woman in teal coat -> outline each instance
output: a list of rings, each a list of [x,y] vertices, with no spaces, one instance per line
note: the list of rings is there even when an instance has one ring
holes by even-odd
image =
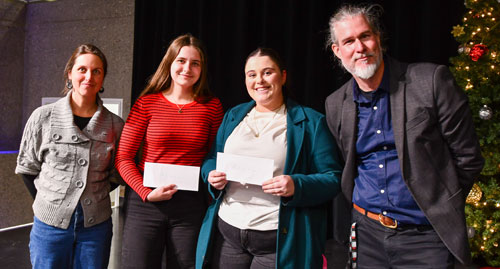
[[[208,183],[209,192],[214,199],[205,216],[198,240],[196,260],[196,268],[202,268],[208,265],[212,268],[321,268],[326,236],[326,220],[327,210],[326,203],[338,193],[341,167],[338,163],[336,145],[328,129],[323,115],[309,108],[300,105],[285,96],[283,89],[286,79],[286,73],[276,52],[270,49],[260,48],[250,54],[246,61],[245,72],[247,90],[253,101],[236,106],[227,112],[217,134],[215,144],[204,163],[201,170],[203,180]],[[225,173],[216,170],[217,152],[221,152],[274,160],[273,177],[259,185],[245,184],[227,180]]]

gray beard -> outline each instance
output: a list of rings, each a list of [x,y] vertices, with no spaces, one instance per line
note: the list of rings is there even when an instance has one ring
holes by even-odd
[[[368,79],[372,77],[373,77],[377,70],[380,65],[380,61],[377,62],[369,65],[364,68],[356,68],[350,73],[362,79]]]
[[[374,76],[381,63],[382,57],[380,54],[376,62],[372,64],[368,65],[364,68],[357,68],[355,67],[352,69],[345,65],[343,61],[342,62],[343,67],[350,73],[354,76],[358,77],[362,79],[368,79]]]

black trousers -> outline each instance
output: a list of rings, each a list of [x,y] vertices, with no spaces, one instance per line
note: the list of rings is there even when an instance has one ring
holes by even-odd
[[[444,268],[454,268],[454,258],[432,227],[428,226],[403,225],[395,229],[385,227],[378,222],[363,215],[353,209],[352,214],[352,219],[356,224],[357,250],[357,268],[363,269],[368,268],[382,268],[386,269],[391,268],[417,269]]]
[[[165,262],[162,258],[165,251],[166,255],[166,268],[195,268],[195,256],[197,240],[202,221],[206,210],[206,201],[201,193],[188,191],[178,191],[169,201],[146,203],[131,189],[127,186],[125,201],[125,221],[123,234],[121,268],[160,268]]]
[[[241,230],[225,222],[219,218],[218,220],[214,248],[214,254],[212,258],[211,267],[213,269],[274,269],[276,262],[276,254],[277,230],[264,231],[250,230]]]

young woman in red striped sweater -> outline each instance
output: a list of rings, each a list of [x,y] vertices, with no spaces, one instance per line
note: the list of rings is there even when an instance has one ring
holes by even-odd
[[[214,139],[223,116],[223,110],[220,101],[209,92],[207,81],[206,56],[198,39],[188,34],[173,40],[157,70],[132,108],[123,130],[116,158],[116,166],[127,185],[125,204],[125,222],[122,246],[122,268],[161,268],[163,252],[166,248],[166,263],[168,268],[194,268],[195,253],[198,234],[207,205],[204,192],[178,191],[173,184],[152,189],[143,185],[143,174],[145,162],[196,166],[200,166]],[[142,156],[137,165],[134,159],[142,143]]]

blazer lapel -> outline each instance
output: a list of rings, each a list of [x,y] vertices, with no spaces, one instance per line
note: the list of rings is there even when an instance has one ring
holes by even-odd
[[[343,192],[349,202],[352,200],[352,193],[354,185],[354,179],[357,175],[356,158],[356,149],[355,145],[357,138],[357,110],[356,105],[353,99],[353,85],[354,81],[352,78],[351,83],[348,83],[346,87],[342,89],[345,92],[342,104],[342,113],[340,127],[341,125],[340,136],[341,134],[340,140],[342,144],[342,149],[345,165],[342,177],[342,186]]]
[[[355,146],[357,134],[357,110],[355,102],[353,100],[353,94],[352,87],[354,82],[353,81],[345,88],[345,92],[344,99],[342,105],[341,132],[341,136],[342,146],[344,149],[344,156],[346,163],[350,163],[355,161],[356,150]]]
[[[406,82],[402,79],[399,78],[404,74],[404,70],[395,62],[391,61],[389,65],[390,71],[390,106],[391,110],[392,126],[393,130],[396,149],[398,154],[402,175],[404,175],[404,165],[405,159],[404,148],[405,134],[406,100],[405,96],[406,90]]]
[[[284,171],[285,174],[291,174],[294,170],[299,157],[303,142],[305,133],[304,125],[303,122],[306,118],[305,114],[302,108],[297,104],[293,101],[289,99],[287,103],[287,154]]]

